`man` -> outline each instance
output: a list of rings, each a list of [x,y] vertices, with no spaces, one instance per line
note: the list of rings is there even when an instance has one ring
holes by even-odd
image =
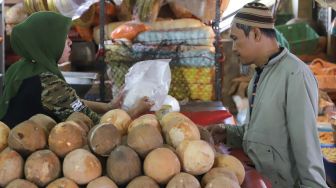
[[[244,151],[250,158],[258,171],[271,180],[273,187],[277,188],[304,187],[310,187],[314,188],[327,187],[325,180],[325,174],[316,125],[316,117],[318,110],[318,90],[316,80],[308,67],[285,48],[279,47],[274,28],[274,22],[271,11],[264,5],[259,3],[249,3],[237,12],[232,23],[230,36],[233,40],[233,50],[239,57],[241,64],[246,65],[254,64],[257,68],[248,88],[248,96],[250,106],[247,119],[247,123],[242,126],[213,126],[210,130],[216,142],[222,141],[232,147],[243,147]]]

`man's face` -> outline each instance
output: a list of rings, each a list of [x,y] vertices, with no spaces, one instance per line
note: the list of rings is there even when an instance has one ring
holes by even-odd
[[[233,51],[238,57],[241,64],[246,65],[252,65],[255,58],[257,50],[255,44],[255,37],[253,29],[250,32],[248,36],[246,36],[243,30],[238,28],[237,28],[235,24],[231,25],[230,37],[233,41]]]

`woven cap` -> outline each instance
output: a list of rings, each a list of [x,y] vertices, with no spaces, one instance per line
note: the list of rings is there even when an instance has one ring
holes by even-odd
[[[254,27],[269,29],[274,29],[274,20],[273,15],[271,11],[268,7],[261,3],[248,3],[242,8],[241,8],[235,16],[232,23],[234,24],[237,23],[249,26]]]

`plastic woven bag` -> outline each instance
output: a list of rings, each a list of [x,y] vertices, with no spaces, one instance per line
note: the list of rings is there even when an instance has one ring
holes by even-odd
[[[151,60],[139,62],[132,66],[129,70],[125,77],[125,87],[124,89],[126,94],[124,100],[122,108],[126,110],[132,108],[135,103],[141,98],[145,96],[150,97],[148,98],[156,103],[151,109],[151,111],[156,111],[160,109],[164,101],[168,94],[169,89],[171,80],[171,74],[169,65],[170,59],[159,59],[157,60]]]

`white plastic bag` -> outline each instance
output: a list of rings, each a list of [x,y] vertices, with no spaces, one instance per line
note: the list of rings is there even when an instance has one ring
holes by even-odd
[[[169,65],[170,59],[158,59],[154,60],[142,61],[137,63],[131,67],[125,77],[125,87],[124,89],[126,94],[124,100],[122,108],[126,110],[130,109],[135,105],[138,100],[145,96],[150,97],[148,98],[156,103],[151,109],[151,111],[156,111],[160,109],[166,97],[167,97],[170,86],[171,78],[171,74]]]
[[[72,18],[72,20],[74,20],[78,18],[87,10],[88,10],[91,5],[97,2],[99,2],[99,0],[56,0],[54,1],[58,11],[63,15]]]

